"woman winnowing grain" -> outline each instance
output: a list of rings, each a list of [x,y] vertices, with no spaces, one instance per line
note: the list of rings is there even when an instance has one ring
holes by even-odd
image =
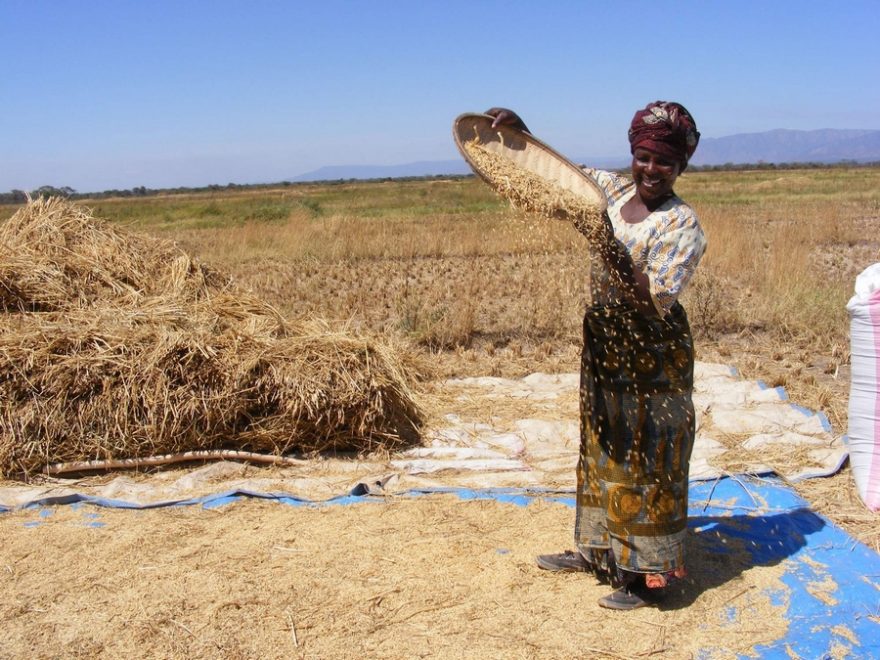
[[[604,191],[608,201],[605,237],[598,240],[591,236],[593,252],[602,257],[591,259],[591,305],[585,314],[580,393],[581,439],[577,473],[576,552],[538,556],[538,566],[551,571],[587,571],[609,580],[616,590],[598,601],[602,607],[627,610],[659,602],[671,582],[685,576],[684,559],[688,496],[688,468],[696,429],[692,397],[694,360],[692,339],[685,311],[677,300],[690,279],[707,245],[694,211],[674,193],[673,186],[697,146],[699,134],[691,114],[678,103],[658,101],[635,113],[629,132],[632,157],[632,180],[608,171],[586,169]],[[522,120],[510,109],[492,108],[493,126],[504,124],[529,132]]]

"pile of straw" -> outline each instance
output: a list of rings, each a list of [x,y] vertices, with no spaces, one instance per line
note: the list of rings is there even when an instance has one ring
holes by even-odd
[[[95,304],[112,301],[120,306],[136,307],[143,298],[158,296],[186,301],[199,299],[230,286],[230,279],[193,260],[171,242],[142,237],[121,231],[92,216],[88,210],[56,198],[47,200],[41,199],[24,207],[0,227],[0,311],[38,312],[83,309]]]
[[[385,343],[333,330],[318,321],[289,323],[268,305],[235,288],[230,279],[191,258],[169,242],[128,234],[92,217],[88,211],[57,198],[29,203],[0,227],[0,476],[27,475],[59,462],[141,457],[203,449],[238,449],[279,454],[330,450],[367,451],[413,442],[423,417],[409,385],[419,374],[410,354]]]

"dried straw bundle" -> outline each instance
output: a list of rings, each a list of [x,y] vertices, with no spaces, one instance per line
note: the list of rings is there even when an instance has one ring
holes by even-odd
[[[496,191],[507,199],[518,209],[548,218],[571,221],[588,239],[599,240],[607,236],[603,210],[590,198],[577,194],[566,188],[525,168],[519,167],[509,159],[484,147],[477,138],[463,143],[464,150],[470,160],[478,169],[481,175]]]
[[[195,261],[171,242],[129,234],[93,217],[87,209],[71,204],[60,198],[48,198],[29,203],[0,227],[0,311],[47,311],[82,308],[96,301],[113,299],[129,306],[136,306],[143,297],[155,295],[193,300],[231,285],[229,278]]]
[[[415,439],[422,415],[408,384],[419,375],[411,354],[387,344],[333,330],[318,322],[288,323],[270,306],[234,289],[227,278],[206,269],[169,244],[111,229],[79,208],[58,200],[31,204],[8,221],[24,235],[49,237],[45,251],[39,242],[14,248],[38,261],[30,272],[22,262],[2,270],[5,312],[0,315],[0,476],[26,475],[57,462],[138,457],[194,450],[230,448],[273,453],[390,448]],[[33,279],[15,274],[41,271],[47,273],[42,296]],[[9,241],[11,226],[3,226],[0,237]]]

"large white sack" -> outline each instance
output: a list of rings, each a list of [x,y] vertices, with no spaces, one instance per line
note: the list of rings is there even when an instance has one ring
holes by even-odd
[[[852,470],[858,491],[866,505],[873,510],[880,510],[880,262],[867,268],[857,277],[854,295],[846,306],[851,318],[851,382],[848,424],[848,445]]]

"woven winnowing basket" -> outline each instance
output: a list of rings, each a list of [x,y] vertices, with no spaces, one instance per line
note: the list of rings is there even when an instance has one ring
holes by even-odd
[[[503,125],[492,128],[493,117],[484,114],[466,113],[456,118],[453,127],[453,135],[457,147],[474,172],[496,190],[500,191],[503,187],[493,180],[491,173],[482,170],[472,159],[463,145],[476,139],[483,148],[510,161],[514,165],[587,199],[599,210],[604,211],[607,207],[606,197],[599,185],[579,167],[533,136]]]

